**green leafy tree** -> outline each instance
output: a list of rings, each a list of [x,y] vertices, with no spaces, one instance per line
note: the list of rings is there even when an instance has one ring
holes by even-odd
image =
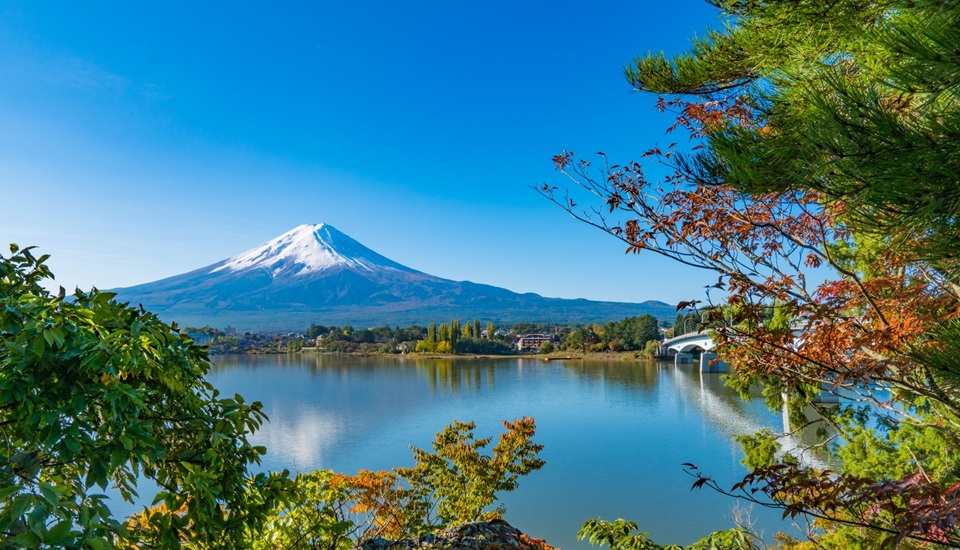
[[[287,499],[277,502],[265,524],[263,531],[253,538],[253,550],[298,549],[314,549],[345,550],[353,547],[354,540],[358,538],[364,527],[363,520],[350,512],[353,491],[341,481],[342,477],[329,470],[318,470],[297,475]]]
[[[596,518],[585,522],[578,533],[578,540],[587,539],[593,546],[607,546],[612,550],[755,550],[763,547],[762,542],[746,529],[738,528],[713,533],[686,547],[678,545],[660,545],[652,541],[647,532],[637,532],[637,523],[619,518],[612,522]]]
[[[455,421],[437,434],[430,451],[413,447],[415,466],[387,471],[361,471],[353,477],[322,470],[299,475],[289,499],[276,505],[260,539],[253,548],[264,550],[283,549],[350,548],[354,544],[377,536],[392,540],[419,535],[451,525],[502,518],[504,505],[498,502],[498,493],[514,490],[518,486],[519,478],[541,468],[544,462],[537,457],[543,446],[532,442],[535,431],[534,419],[522,418],[513,422],[504,421],[505,430],[489,453],[484,452],[493,440],[489,438],[475,439],[473,432],[475,423]]]
[[[496,338],[495,327],[494,323],[490,322],[488,322],[486,327],[487,339],[493,340],[492,339]]]
[[[867,540],[863,547],[904,544],[960,546],[960,488],[955,456],[941,451],[960,442],[960,377],[955,366],[960,340],[960,203],[956,199],[960,170],[960,56],[960,4],[930,0],[762,2],[723,0],[714,2],[726,24],[695,39],[691,51],[670,57],[660,52],[640,57],[624,71],[633,88],[660,95],[659,107],[678,116],[674,127],[694,140],[693,150],[653,147],[638,162],[589,164],[566,152],[554,158],[558,169],[601,201],[604,217],[571,209],[581,196],[561,196],[547,185],[541,191],[569,211],[620,238],[631,252],[648,250],[718,274],[726,308],[708,309],[706,320],[726,361],[735,367],[738,386],[761,381],[792,403],[810,405],[821,388],[841,388],[871,406],[837,415],[823,409],[848,444],[833,449],[838,471],[827,472],[782,460],[774,465],[761,459],[772,447],[757,439],[750,443],[756,467],[733,492],[747,499],[763,495],[790,515],[807,514],[829,530],[818,541]],[[649,181],[646,162],[667,170],[663,181]],[[698,486],[720,487],[701,476]],[[803,339],[794,336],[795,323],[804,329]],[[876,460],[856,461],[873,453]]]
[[[627,318],[617,322],[608,323],[604,328],[604,343],[618,342],[619,351],[630,350],[643,350],[648,341],[659,340],[659,331],[656,319],[649,315],[644,315],[636,317]]]
[[[319,336],[323,335],[336,330],[336,327],[327,327],[322,325],[312,324],[308,328],[306,332],[306,337],[309,339],[315,339]]]
[[[543,326],[534,323],[520,322],[522,323],[517,323],[512,326],[511,331],[514,334],[518,335],[535,333],[539,331]]]
[[[247,403],[239,396],[224,398],[203,379],[209,364],[204,350],[150,313],[115,302],[112,294],[98,291],[51,295],[41,284],[52,277],[42,258],[11,244],[11,256],[0,256],[0,473],[0,537],[8,547],[64,547],[109,548],[128,540],[166,547],[177,547],[187,535],[197,546],[244,547],[244,527],[256,529],[289,483],[284,474],[248,474],[248,466],[258,462],[265,449],[250,444],[247,438],[266,418],[259,403]],[[155,501],[177,514],[151,514],[136,529],[129,530],[115,518],[100,491],[111,485],[117,487],[123,499],[133,500],[140,476],[155,481],[160,489]]]
[[[457,353],[458,349],[458,344],[460,336],[461,330],[461,324],[459,320],[451,321],[450,327],[450,331],[448,340],[450,347],[451,353]]]
[[[564,335],[563,340],[563,349],[587,351],[592,346],[600,343],[600,337],[593,331],[591,327],[578,327]]]
[[[660,342],[657,340],[648,340],[643,350],[643,355],[645,358],[652,359],[656,357],[660,347]]]
[[[490,455],[481,453],[492,442],[492,438],[476,439],[473,434],[474,422],[454,422],[438,434],[432,445],[433,453],[414,447],[415,466],[411,468],[398,468],[397,475],[406,480],[418,499],[435,504],[436,519],[424,522],[428,526],[424,531],[451,524],[500,518],[505,511],[502,505],[491,508],[496,501],[496,492],[514,490],[518,485],[519,477],[541,468],[545,464],[537,456],[544,446],[531,442],[536,428],[533,419],[524,417],[513,422],[504,422],[507,431],[500,436]]]
[[[439,340],[439,335],[436,323],[430,323],[426,331],[425,337],[421,340],[417,341],[414,351],[426,353],[432,353],[436,351]]]

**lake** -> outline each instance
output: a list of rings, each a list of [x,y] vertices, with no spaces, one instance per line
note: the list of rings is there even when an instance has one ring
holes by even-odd
[[[734,436],[765,428],[782,431],[781,415],[768,410],[759,399],[747,403],[725,388],[719,374],[698,372],[696,366],[649,362],[595,361],[544,361],[535,358],[431,359],[304,354],[300,355],[216,356],[208,380],[223,392],[262,402],[270,420],[252,440],[269,448],[263,467],[304,471],[322,468],[348,473],[413,465],[409,445],[428,448],[434,434],[454,419],[477,421],[476,437],[500,434],[503,420],[532,415],[538,424],[535,441],[546,446],[540,455],[547,465],[521,479],[518,490],[502,495],[507,508],[505,519],[525,533],[566,549],[590,547],[575,539],[582,521],[598,516],[611,520],[622,517],[636,521],[656,542],[689,544],[712,531],[732,527],[731,519],[741,507],[736,501],[707,490],[690,490],[694,479],[684,473],[682,464],[689,461],[728,487],[746,473]],[[751,509],[750,518],[769,540],[775,531],[790,528],[775,510]]]

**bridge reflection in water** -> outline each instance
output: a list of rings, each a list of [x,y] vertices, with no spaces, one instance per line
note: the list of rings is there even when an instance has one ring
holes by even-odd
[[[676,388],[698,406],[701,415],[732,439],[740,435],[749,435],[761,431],[764,427],[744,409],[743,403],[726,388],[721,374],[710,372],[698,372],[681,367],[674,367],[670,363],[660,362],[661,369],[672,370]],[[810,450],[822,444],[831,435],[829,427],[813,408],[807,407],[805,414],[807,421],[802,427],[792,427],[785,406],[782,415],[782,434],[778,439],[781,445],[781,452],[793,456],[803,465],[818,468],[826,468],[830,465]]]

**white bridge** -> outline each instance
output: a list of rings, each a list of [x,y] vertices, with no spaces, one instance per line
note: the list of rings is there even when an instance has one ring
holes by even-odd
[[[676,351],[677,353],[688,352],[698,349],[708,351],[713,349],[715,345],[712,338],[706,331],[701,332],[691,332],[684,334],[665,340],[661,345],[662,348]]]
[[[699,332],[690,332],[665,340],[660,347],[660,355],[673,355],[676,364],[694,362],[693,352],[700,350],[700,372],[727,372],[727,364],[717,358],[717,354],[713,352],[715,343],[710,335],[704,331]]]
[[[728,372],[728,366],[724,361],[720,360],[714,350],[715,343],[707,331],[701,332],[690,332],[663,341],[658,352],[660,356],[673,355],[675,364],[692,363],[695,359],[694,352],[700,350],[699,364],[701,372]],[[838,397],[830,390],[830,385],[825,382],[821,384],[824,390],[814,401],[820,403],[839,403]]]

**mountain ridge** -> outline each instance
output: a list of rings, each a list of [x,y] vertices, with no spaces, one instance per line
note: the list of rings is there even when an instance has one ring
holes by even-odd
[[[298,330],[312,323],[376,326],[386,324],[421,324],[452,319],[479,318],[499,324],[518,322],[604,322],[647,313],[662,319],[675,315],[674,307],[656,300],[639,303],[589,301],[584,299],[546,298],[534,293],[517,293],[503,288],[467,281],[455,281],[424,273],[398,263],[370,249],[328,224],[303,224],[256,247],[204,267],[153,282],[113,290],[121,300],[140,304],[164,318],[185,325],[233,326],[242,330]]]

